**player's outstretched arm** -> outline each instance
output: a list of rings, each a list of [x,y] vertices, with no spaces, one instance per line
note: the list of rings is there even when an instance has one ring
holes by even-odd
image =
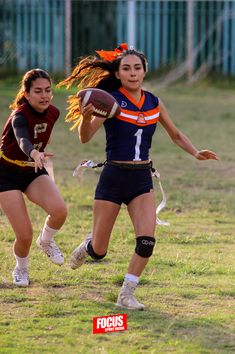
[[[182,133],[174,124],[169,115],[164,104],[160,101],[160,116],[159,121],[165,129],[170,137],[174,143],[199,160],[206,160],[210,159],[217,160],[219,159],[216,153],[213,152],[209,150],[198,150],[192,143],[189,138]]]

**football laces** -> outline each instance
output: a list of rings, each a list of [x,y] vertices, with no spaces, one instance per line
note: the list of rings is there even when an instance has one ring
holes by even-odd
[[[96,108],[95,107],[94,111],[99,114],[105,116],[107,115],[107,112],[103,110]]]

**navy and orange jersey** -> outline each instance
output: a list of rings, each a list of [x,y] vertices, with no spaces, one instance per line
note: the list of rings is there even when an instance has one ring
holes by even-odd
[[[59,116],[59,110],[51,104],[44,112],[40,113],[34,110],[28,103],[24,103],[18,108],[12,112],[5,125],[3,129],[2,136],[1,144],[0,148],[4,155],[10,159],[15,160],[27,161],[31,160],[21,149],[19,146],[14,133],[12,125],[12,120],[17,114],[21,115],[26,118],[28,127],[29,139],[32,144],[34,148],[40,151],[44,151],[50,137],[52,129],[55,123]],[[2,158],[0,162],[4,162]]]
[[[106,134],[106,156],[107,160],[128,161],[143,161],[149,159],[149,151],[152,141],[152,137],[155,131],[160,112],[159,102],[158,98],[151,93],[146,91],[142,91],[142,95],[140,101],[136,102],[122,87],[118,90],[110,94],[117,100],[121,108],[121,113],[117,116],[106,120],[104,123]]]

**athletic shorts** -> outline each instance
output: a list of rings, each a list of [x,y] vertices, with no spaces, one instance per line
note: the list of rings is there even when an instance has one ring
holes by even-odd
[[[31,183],[34,180],[38,177],[42,175],[49,175],[44,167],[41,171],[39,168],[36,174],[34,168],[29,167],[29,168],[25,167],[19,168],[4,166],[0,164],[0,192],[2,192],[12,190],[19,190],[23,192],[26,190],[26,189]]]
[[[104,200],[112,202],[120,205],[123,203],[127,205],[135,198],[140,195],[150,192],[153,188],[153,184],[150,167],[146,169],[124,168],[122,163],[119,168],[118,163],[113,165],[105,164],[100,176],[99,181],[96,188],[95,195],[95,200]]]

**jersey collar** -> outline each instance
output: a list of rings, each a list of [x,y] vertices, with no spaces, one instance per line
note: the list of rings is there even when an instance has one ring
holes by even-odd
[[[144,103],[145,99],[145,94],[143,90],[141,90],[141,97],[139,101],[138,102],[122,87],[120,87],[119,90],[125,97],[127,97],[130,102],[140,109],[141,109]]]

